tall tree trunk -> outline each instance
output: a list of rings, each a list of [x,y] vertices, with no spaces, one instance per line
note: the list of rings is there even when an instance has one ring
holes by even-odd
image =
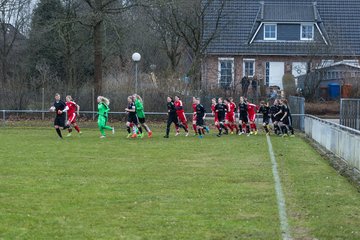
[[[102,77],[102,68],[103,54],[102,50],[103,38],[103,21],[101,20],[96,23],[93,28],[94,40],[94,60],[95,64],[94,68],[94,80],[95,92],[96,96],[101,95],[102,93],[103,80]]]

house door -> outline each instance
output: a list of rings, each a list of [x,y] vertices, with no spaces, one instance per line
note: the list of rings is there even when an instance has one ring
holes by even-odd
[[[266,62],[266,82],[267,86],[277,86],[281,88],[279,89],[283,89],[282,79],[285,71],[285,66],[284,62]]]

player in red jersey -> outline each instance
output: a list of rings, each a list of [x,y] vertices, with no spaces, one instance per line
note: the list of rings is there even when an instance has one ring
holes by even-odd
[[[233,128],[232,123],[231,125],[229,119],[231,120],[230,104],[230,103],[229,99],[224,99],[224,103],[226,106],[225,124],[225,127],[229,129],[230,129],[230,133],[233,134]]]
[[[219,126],[220,128],[219,123],[218,116],[218,112],[216,112],[216,107],[217,103],[216,98],[213,98],[212,100],[211,111],[212,109],[212,114],[214,117],[214,122],[217,129],[219,130]]]
[[[175,96],[175,101],[174,103],[177,115],[179,120],[181,124],[180,126],[184,128],[186,133],[185,136],[188,136],[189,133],[188,130],[187,120],[184,111],[183,104],[179,97],[180,96]]]
[[[81,132],[79,126],[77,125],[76,118],[79,114],[80,106],[74,102],[71,96],[69,95],[67,96],[66,97],[66,104],[69,109],[67,112],[68,119],[66,125],[68,129],[68,133],[67,137],[70,137],[71,135],[72,130],[71,125],[73,125],[77,132],[81,134]]]
[[[196,120],[196,113],[197,101],[195,97],[194,96],[192,100],[193,100],[192,106],[193,110],[193,113],[192,122],[194,133],[195,131],[195,135],[197,135],[197,131]]]
[[[226,104],[228,108],[228,112],[226,114],[226,125],[230,128],[231,132],[232,135],[233,133],[234,127],[236,130],[236,134],[240,133],[239,132],[239,129],[236,123],[235,114],[236,109],[236,105],[233,101],[233,98],[231,97],[225,100],[225,104]]]
[[[250,125],[250,134],[254,134],[257,135],[257,127],[255,122],[256,118],[256,114],[258,110],[258,106],[252,103],[249,103],[248,101],[248,114]]]

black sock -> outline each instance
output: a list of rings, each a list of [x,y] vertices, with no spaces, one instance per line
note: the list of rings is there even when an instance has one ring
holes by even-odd
[[[199,127],[198,132],[200,136],[202,135],[202,131]]]
[[[268,125],[265,125],[264,128],[267,134],[268,133],[269,133]]]
[[[166,136],[169,136],[170,128],[171,127],[167,127],[166,132]]]
[[[130,135],[131,132],[130,127],[127,127],[127,131]]]
[[[142,134],[142,127],[141,126],[137,129],[139,129],[140,134]]]
[[[246,125],[246,129],[247,133],[250,133],[250,129],[249,125]]]
[[[70,134],[72,132],[72,128],[69,128],[68,131]]]
[[[58,128],[56,128],[56,131],[60,138],[62,138],[61,130]]]
[[[237,125],[239,126],[239,131],[242,132],[243,131],[242,126],[241,124]]]

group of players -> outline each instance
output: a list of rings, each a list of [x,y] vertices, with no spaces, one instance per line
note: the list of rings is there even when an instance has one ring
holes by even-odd
[[[212,101],[211,110],[215,125],[218,131],[217,137],[220,137],[224,134],[234,134],[234,132],[239,135],[246,134],[249,136],[253,134],[257,136],[258,130],[255,122],[256,120],[256,114],[261,112],[263,120],[263,127],[267,135],[270,135],[269,125],[271,120],[274,126],[274,131],[276,135],[287,136],[291,134],[290,136],[294,136],[294,130],[292,126],[292,120],[289,107],[286,99],[276,99],[272,106],[262,101],[259,106],[249,102],[244,97],[240,97],[240,101],[238,105],[235,104],[232,97],[224,99],[220,97],[219,99],[213,98]],[[179,135],[180,128],[185,129],[185,136],[189,136],[189,132],[186,118],[182,102],[178,96],[174,98],[170,97],[167,98],[168,118],[165,138],[169,138],[170,127],[173,122],[175,125],[176,132],[175,136]],[[205,123],[206,112],[199,98],[193,97],[193,102],[192,106],[193,110],[192,122],[193,126],[194,134],[202,138],[205,132],[209,132],[209,128]],[[236,122],[236,113],[238,114],[239,123]]]
[[[232,97],[224,99],[220,97],[217,99],[213,98],[211,108],[214,123],[218,131],[217,137],[221,137],[224,134],[234,134],[234,132],[239,135],[246,134],[249,136],[253,134],[257,136],[258,130],[255,122],[257,113],[261,113],[263,120],[263,128],[268,136],[270,133],[269,128],[270,120],[272,120],[275,134],[283,136],[294,135],[294,131],[292,127],[292,121],[290,111],[286,99],[276,99],[272,106],[262,101],[259,106],[249,102],[244,97],[240,97],[240,101],[237,106]],[[72,135],[72,125],[78,133],[82,134],[76,120],[76,116],[79,115],[80,106],[74,102],[70,95],[66,96],[66,103],[60,99],[60,94],[55,94],[55,101],[50,110],[56,112],[56,117],[54,123],[55,129],[59,137],[62,138],[61,127],[68,130],[68,136]],[[148,137],[152,137],[152,132],[146,123],[143,102],[139,95],[133,94],[127,98],[128,104],[124,111],[127,113],[127,120],[126,125],[129,138],[143,137],[143,127],[147,133]],[[175,136],[180,135],[180,128],[184,129],[186,137],[189,135],[189,130],[183,104],[179,96],[167,97],[167,101],[168,117],[165,138],[169,138],[170,127],[173,122],[176,130]],[[199,98],[193,97],[193,101],[192,106],[193,110],[192,123],[194,134],[202,138],[204,134],[209,132],[209,128],[205,123],[206,111]],[[105,130],[109,130],[115,133],[115,127],[107,126],[110,100],[100,95],[97,99],[98,105],[98,125],[100,133],[100,138],[106,138]],[[236,112],[238,115],[239,123],[236,122]]]

